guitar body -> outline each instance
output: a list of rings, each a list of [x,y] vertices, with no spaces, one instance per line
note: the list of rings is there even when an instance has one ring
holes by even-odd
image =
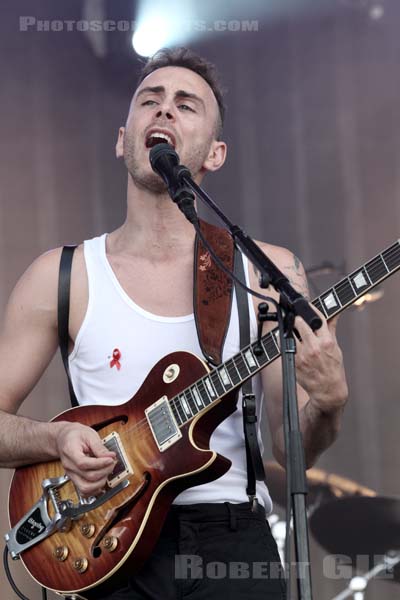
[[[230,461],[209,449],[209,439],[215,428],[236,409],[237,394],[233,391],[180,428],[182,437],[163,451],[159,449],[145,415],[145,410],[164,395],[170,399],[208,372],[206,365],[194,355],[184,352],[175,352],[161,359],[152,369],[135,396],[125,404],[116,406],[86,405],[71,409],[57,416],[53,421],[65,421],[78,422],[95,428],[103,439],[114,431],[118,434],[130,466],[129,485],[99,507],[87,512],[78,520],[71,522],[70,530],[62,532],[58,530],[21,554],[22,561],[32,576],[40,585],[66,595],[75,593],[84,598],[90,598],[89,589],[102,584],[119,569],[124,566],[130,575],[138,571],[150,554],[156,542],[173,499],[184,489],[214,480],[223,475],[230,468]],[[64,476],[64,469],[60,460],[17,468],[11,483],[9,499],[9,519],[13,528],[42,496],[42,480]],[[59,489],[60,501],[71,499],[75,504],[79,501],[74,485],[69,481]],[[171,365],[178,365],[179,375],[169,383],[164,382]],[[81,573],[75,562],[80,559],[87,562],[86,569]],[[54,515],[49,501],[49,517]],[[81,532],[85,525],[87,536]]]

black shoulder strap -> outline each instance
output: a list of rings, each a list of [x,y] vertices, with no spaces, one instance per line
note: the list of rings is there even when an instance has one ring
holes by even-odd
[[[76,246],[64,246],[61,255],[59,273],[58,296],[58,333],[59,343],[62,359],[67,376],[70,396],[72,406],[78,406],[79,404],[74,392],[70,376],[68,361],[69,325],[70,297],[70,287],[72,260]]]
[[[256,495],[256,479],[260,481],[265,480],[265,475],[263,463],[258,442],[256,425],[257,421],[255,396],[253,392],[251,379],[249,379],[242,385],[242,399],[243,420],[246,454],[248,481],[246,492],[251,502],[255,501]],[[240,347],[241,349],[250,343],[250,324],[247,292],[235,282],[235,289],[238,309],[240,340]],[[235,254],[234,271],[236,276],[244,283],[245,277],[242,253],[235,247]]]

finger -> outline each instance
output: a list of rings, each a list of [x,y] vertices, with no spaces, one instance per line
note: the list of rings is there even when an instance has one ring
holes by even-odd
[[[78,467],[82,470],[87,471],[101,471],[106,470],[109,472],[111,472],[116,462],[115,458],[111,457],[95,457],[87,456],[83,455],[77,463]]]
[[[61,436],[59,441],[60,447],[60,452],[67,456],[69,455],[74,460],[84,455],[91,457],[107,459],[110,462],[116,458],[116,454],[106,448],[97,432],[87,426],[78,424],[76,425],[71,425],[66,431],[65,435]]]
[[[69,473],[70,478],[79,492],[83,496],[97,495],[103,491],[106,486],[107,480],[106,478],[94,482],[88,481],[75,473]]]
[[[72,470],[77,471],[79,470],[84,471],[88,471],[92,470],[96,471],[105,470],[112,470],[116,462],[114,458],[110,457],[100,457],[100,458],[89,456],[82,452],[75,452],[66,455],[63,461],[65,465]]]
[[[329,320],[328,325],[329,330],[334,337],[336,338],[336,333],[337,325],[339,318],[340,315],[336,315],[336,316]]]
[[[93,489],[99,489],[105,486],[106,483],[110,474],[102,472],[99,476],[99,473],[95,471],[77,471],[73,468],[68,470],[70,477],[78,484],[80,488],[83,486],[89,486]]]
[[[83,469],[77,465],[72,464],[68,466],[69,471],[75,474],[85,480],[93,483],[101,481],[108,478],[112,473],[115,467],[115,462],[109,467],[101,469]]]
[[[326,317],[324,313],[320,310],[319,311],[318,307],[313,304],[312,305],[311,307],[314,312],[316,312],[323,322],[326,322]]]
[[[308,341],[310,343],[315,340],[315,336],[317,332],[314,332],[305,322],[302,317],[296,317],[295,322],[295,326],[300,336],[301,341],[304,342]],[[324,327],[324,322],[322,328]]]
[[[99,435],[94,431],[88,428],[87,427],[80,439],[82,453],[79,453],[79,465],[82,464],[82,468],[92,468],[96,469],[105,467],[112,464],[116,459],[116,453],[108,450],[104,445]],[[82,455],[93,460],[87,460],[82,463]]]
[[[86,440],[88,448],[88,452],[92,457],[101,458],[105,458],[110,457],[114,459],[116,458],[116,454],[108,449],[103,443],[100,437],[97,433],[93,431],[93,436],[88,436]]]
[[[316,314],[321,318],[322,324],[320,328],[315,330],[313,333],[318,336],[327,332],[327,328],[328,322],[324,313],[316,307],[317,306],[312,305],[312,308]]]

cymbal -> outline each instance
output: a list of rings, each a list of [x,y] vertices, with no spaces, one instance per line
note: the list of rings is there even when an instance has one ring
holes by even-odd
[[[331,501],[318,507],[309,519],[311,532],[319,544],[331,554],[342,554],[350,558],[354,565],[359,557],[383,555],[390,551],[400,551],[400,499],[380,497],[349,497]],[[400,582],[400,567],[394,567],[394,579]]]
[[[318,505],[327,501],[346,496],[376,496],[376,492],[349,479],[315,468],[311,468],[306,472],[308,488],[307,503],[309,507]],[[274,461],[264,461],[264,465],[266,476],[265,481],[267,485],[273,501],[283,507],[286,507],[286,471]]]

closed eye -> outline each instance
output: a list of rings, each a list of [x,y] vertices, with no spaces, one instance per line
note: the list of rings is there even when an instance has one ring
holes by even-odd
[[[188,110],[192,112],[195,112],[193,108],[185,104],[180,104],[178,107],[181,109]]]

